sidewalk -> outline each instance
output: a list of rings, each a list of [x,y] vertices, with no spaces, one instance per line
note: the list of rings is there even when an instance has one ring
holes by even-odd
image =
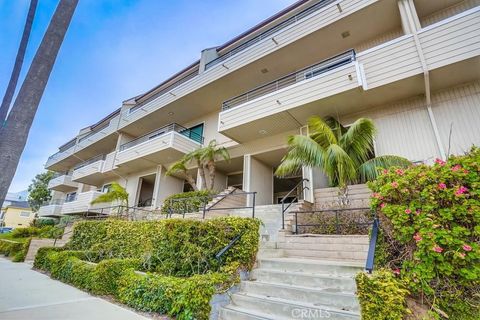
[[[97,320],[107,320],[111,319],[120,320],[146,320],[147,318],[117,305],[79,290],[63,283],[52,279],[41,273],[31,270],[31,266],[25,263],[14,263],[0,256],[0,319],[5,320],[78,320],[82,319]]]

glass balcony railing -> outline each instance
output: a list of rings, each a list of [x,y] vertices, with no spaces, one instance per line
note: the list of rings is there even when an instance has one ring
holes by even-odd
[[[155,130],[145,135],[139,137],[120,146],[120,151],[123,151],[139,144],[153,139],[164,135],[171,132],[177,132],[199,143],[203,143],[203,138],[200,134],[175,123],[170,124]]]
[[[77,170],[88,165],[101,160],[105,160],[105,154],[100,154],[85,161],[79,164],[74,167],[74,170]]]
[[[293,16],[289,18],[277,25],[269,29],[247,41],[239,45],[206,64],[204,69],[207,70],[231,57],[245,50],[255,44],[267,38],[271,38],[274,34],[291,25],[307,17],[313,13],[317,11],[331,3],[335,2],[335,0],[324,0],[318,2]]]
[[[352,49],[334,57],[322,61],[316,64],[295,72],[276,80],[260,86],[247,92],[223,102],[222,107],[222,111],[224,111],[260,97],[287,87],[299,82],[309,79],[349,63],[356,60],[354,49]]]

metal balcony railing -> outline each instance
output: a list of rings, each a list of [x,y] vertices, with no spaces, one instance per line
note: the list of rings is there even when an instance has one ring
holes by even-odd
[[[139,137],[120,146],[120,151],[123,151],[139,144],[153,139],[164,135],[171,132],[177,132],[199,143],[203,143],[203,136],[199,135],[199,134],[176,123],[172,123],[170,124],[155,130],[149,133]]]
[[[85,161],[79,164],[74,167],[74,170],[77,170],[88,165],[101,160],[105,160],[105,154],[100,154]]]
[[[84,136],[80,138],[79,139],[78,141],[79,143],[89,138],[99,132],[109,127],[110,123],[111,122],[105,122],[107,123],[103,124],[99,127],[94,130],[93,130]]]
[[[347,64],[355,60],[355,51],[352,49],[341,54],[325,60],[296,72],[290,74],[279,79],[260,86],[240,95],[230,99],[222,103],[222,111],[224,111],[252,100],[268,94],[290,86],[294,84],[314,77],[336,68]]]
[[[232,49],[206,64],[204,69],[207,70],[242,51],[243,51],[255,44],[267,38],[272,38],[272,35],[293,24],[305,18],[329,4],[334,2],[336,0],[323,0],[311,6],[271,28]]]
[[[56,159],[59,155],[69,150],[74,148],[76,143],[76,140],[75,140],[60,148],[58,152],[52,155],[48,158],[48,162],[49,161],[53,159]]]

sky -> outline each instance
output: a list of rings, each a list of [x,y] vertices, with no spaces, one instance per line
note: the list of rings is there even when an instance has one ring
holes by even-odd
[[[121,102],[148,90],[195,61],[199,59],[201,50],[220,45],[291,4],[296,0],[92,0],[80,0],[76,11],[58,56],[32,126],[26,146],[9,190],[14,193],[26,189],[36,174],[44,171],[44,165],[48,157],[58,151],[58,147],[77,135],[80,129],[89,126],[121,106]],[[14,62],[28,10],[29,0],[0,0],[0,98],[4,95]],[[17,91],[43,36],[58,0],[39,0],[31,35]]]

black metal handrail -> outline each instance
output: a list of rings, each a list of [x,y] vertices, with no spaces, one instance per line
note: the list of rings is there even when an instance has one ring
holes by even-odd
[[[177,132],[197,142],[202,144],[204,138],[199,134],[176,123],[172,123],[167,125],[136,138],[128,142],[121,145],[120,147],[120,151],[123,151],[146,141],[153,140],[151,139],[157,138],[171,132]]]
[[[74,167],[74,170],[77,170],[88,165],[96,162],[101,160],[105,160],[106,155],[105,154],[102,154],[95,156],[79,164]]]
[[[225,253],[233,247],[237,241],[239,241],[243,234],[244,233],[241,233],[234,238],[223,248],[215,255],[215,259],[219,262],[221,261],[221,259]]]
[[[256,196],[257,192],[252,192],[240,191],[242,192],[238,192],[226,194],[221,194],[214,196],[213,197],[213,198],[218,197],[222,197],[219,201],[215,203],[211,206],[207,208],[208,203],[204,203],[203,210],[203,217],[204,219],[207,211],[221,210],[248,209],[252,209],[252,218],[256,217],[255,216],[255,208]],[[252,195],[252,205],[250,206],[246,205],[241,207],[216,208],[213,208],[224,199],[231,196],[238,196],[240,195],[245,195],[247,196],[245,200],[247,203],[248,201],[248,195]]]
[[[285,213],[290,207],[293,203],[293,201],[297,200],[298,202],[298,195],[296,194],[294,199],[285,207],[285,203],[286,199],[290,196],[292,192],[297,190],[299,185],[303,184],[305,182],[309,182],[309,180],[310,179],[304,178],[296,184],[294,188],[293,188],[281,199],[282,209],[282,230],[285,229]],[[306,186],[302,188],[302,195],[305,190],[309,190],[309,186]]]
[[[342,213],[352,211],[360,211],[364,210],[366,211],[371,209],[367,207],[360,207],[358,208],[347,208],[327,209],[313,210],[299,211],[295,211],[291,212],[294,216],[295,227],[294,234],[299,234],[299,229],[306,227],[322,227],[326,226],[323,224],[304,223],[302,224],[298,222],[298,216],[301,214],[311,214],[334,213],[335,225],[335,234],[341,234],[340,226],[351,225],[353,224],[339,222],[340,218],[339,213]],[[372,225],[373,221],[368,221],[366,222],[354,222],[353,225],[360,227],[366,227]]]
[[[323,0],[303,10],[295,15],[272,27],[268,29],[260,34],[245,42],[233,48],[205,65],[205,71],[225,60],[231,57],[257,43],[267,38],[269,38],[274,34],[283,29],[291,25],[317,11],[331,3],[336,0]]]
[[[222,111],[224,111],[252,100],[290,86],[296,83],[301,82],[342,66],[350,63],[356,59],[355,49],[350,49],[350,50],[330,58],[321,61],[315,64],[289,74],[280,78],[257,87],[237,96],[223,102],[222,105]]]
[[[374,262],[375,258],[376,246],[378,236],[379,228],[380,222],[379,224],[379,219],[375,216],[372,226],[369,245],[365,269],[368,273],[372,273],[374,268]]]

